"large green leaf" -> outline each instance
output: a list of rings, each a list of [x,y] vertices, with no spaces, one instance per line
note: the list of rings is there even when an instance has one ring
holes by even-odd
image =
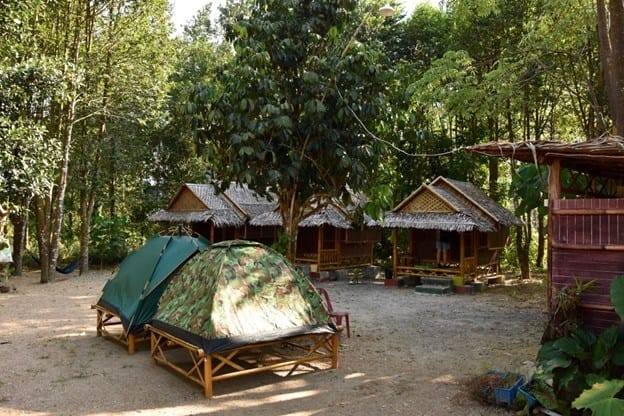
[[[618,399],[614,397],[624,386],[624,380],[609,380],[602,383],[597,383],[593,385],[591,389],[585,391],[572,403],[572,407],[578,409],[586,408],[591,410],[594,416],[619,416],[624,414],[624,400]]]
[[[624,318],[624,275],[617,275],[613,280],[611,286],[611,300],[616,312],[622,321]]]
[[[576,356],[584,351],[583,347],[576,339],[569,337],[559,339],[554,342],[554,347],[570,355]]]

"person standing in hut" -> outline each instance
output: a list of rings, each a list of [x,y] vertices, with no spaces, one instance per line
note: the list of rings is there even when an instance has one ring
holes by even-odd
[[[450,236],[448,231],[438,230],[436,232],[436,262],[438,267],[448,265],[448,255],[450,248]]]

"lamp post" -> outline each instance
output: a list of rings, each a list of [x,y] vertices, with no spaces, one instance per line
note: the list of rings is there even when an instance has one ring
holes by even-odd
[[[340,57],[341,59],[345,57],[351,45],[354,41],[360,30],[369,17],[372,13],[376,5],[373,6],[366,14],[362,19],[362,20],[352,35],[347,44],[342,52]],[[390,17],[394,15],[395,9],[387,3],[379,9],[378,8],[378,13],[383,17]]]
[[[387,3],[379,9],[379,14],[384,17],[389,17],[393,16],[395,12],[394,8]]]

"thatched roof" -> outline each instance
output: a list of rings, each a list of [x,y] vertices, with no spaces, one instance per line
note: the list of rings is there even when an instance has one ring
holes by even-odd
[[[614,137],[603,137],[587,141],[570,143],[551,141],[532,141],[516,143],[508,142],[491,142],[468,147],[466,151],[477,154],[508,158],[528,163],[549,164],[556,159],[560,160],[561,166],[580,172],[588,173],[603,177],[624,179],[624,137],[612,136]]]
[[[495,201],[488,197],[478,188],[472,184],[445,178],[439,176],[430,185],[423,185],[399,204],[393,211],[386,214],[381,226],[393,228],[437,229],[460,232],[475,230],[483,232],[494,232],[503,227],[523,224],[518,218]]]
[[[148,220],[158,222],[184,222],[188,223],[212,221],[216,227],[232,226],[239,227],[244,226],[245,222],[275,208],[275,204],[251,190],[245,185],[232,183],[222,194],[211,184],[184,184],[172,199],[167,208],[149,216]]]
[[[352,229],[353,225],[346,211],[332,204],[330,204],[307,216],[299,223],[299,227],[317,227],[327,225],[343,229]],[[282,219],[278,211],[271,211],[263,214],[251,220],[249,225],[258,226],[282,226]],[[364,220],[366,225],[372,227],[380,225],[366,214]]]
[[[479,227],[470,217],[460,213],[438,213],[434,212],[428,213],[415,213],[387,212],[382,222],[382,227],[393,228],[413,228],[427,230],[439,230],[460,232],[471,231]]]

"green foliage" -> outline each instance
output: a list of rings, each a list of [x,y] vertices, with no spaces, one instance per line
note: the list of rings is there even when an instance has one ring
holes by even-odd
[[[547,167],[543,166],[538,167],[534,164],[524,164],[514,173],[510,189],[514,196],[518,198],[520,202],[515,211],[517,215],[520,215],[528,213],[537,208],[542,216],[547,214],[547,208],[544,204],[545,199],[543,190],[548,182],[548,171]]]
[[[571,335],[545,343],[538,353],[537,362],[540,368],[534,379],[546,380],[551,379],[551,383],[541,387],[534,383],[530,391],[536,395],[542,404],[552,409],[569,409],[571,405],[576,409],[591,408],[592,414],[601,416],[621,414],[624,405],[624,401],[614,397],[624,388],[624,383],[621,379],[624,374],[624,335],[618,325],[614,325],[597,335],[592,330],[577,327],[571,330]],[[612,302],[618,310],[622,307],[621,289],[624,281],[621,275],[613,280],[611,287]],[[556,406],[554,400],[548,405],[538,397],[539,392],[554,392],[557,399]]]
[[[610,290],[612,303],[614,306],[616,312],[620,318],[620,319],[624,321],[624,275],[617,275],[612,282]]]
[[[615,363],[624,352],[624,340],[620,339],[620,330],[616,325],[596,336],[591,330],[578,328],[573,329],[571,335],[544,344],[538,353],[537,362],[544,373],[552,377],[553,382],[552,387],[558,399],[564,406],[568,406],[584,390],[588,388],[598,380],[604,380],[622,375],[622,368]]]
[[[0,199],[5,200],[11,199],[16,203],[20,198],[47,194],[52,189],[56,165],[61,157],[60,142],[48,132],[45,115],[50,112],[52,103],[64,95],[67,87],[66,80],[53,61],[46,59],[32,59],[10,67],[0,68]]]
[[[119,263],[140,240],[140,236],[136,233],[135,228],[126,217],[118,217],[111,219],[97,215],[94,219],[90,237],[91,241],[91,253],[93,258],[104,264],[115,264]]]
[[[624,414],[624,400],[615,397],[624,387],[624,380],[610,380],[603,382],[594,384],[589,390],[585,390],[579,397],[572,402],[572,407],[576,409],[590,409],[595,416],[619,416]]]
[[[377,131],[381,120],[389,110],[386,105],[384,82],[388,75],[380,43],[369,37],[365,43],[360,41],[359,34],[374,33],[372,24],[379,23],[378,17],[360,15],[355,2],[336,2],[328,0],[294,2],[287,0],[261,0],[242,12],[237,8],[228,9],[223,19],[225,39],[233,43],[236,53],[234,59],[223,66],[214,77],[196,88],[192,97],[195,124],[215,179],[226,185],[232,181],[248,184],[259,193],[270,191],[277,195],[282,216],[288,223],[286,232],[291,233],[305,211],[315,204],[324,204],[331,198],[348,199],[351,193],[367,189],[375,184],[379,156],[384,146],[366,131]],[[360,22],[362,26],[352,26],[353,22]]]

